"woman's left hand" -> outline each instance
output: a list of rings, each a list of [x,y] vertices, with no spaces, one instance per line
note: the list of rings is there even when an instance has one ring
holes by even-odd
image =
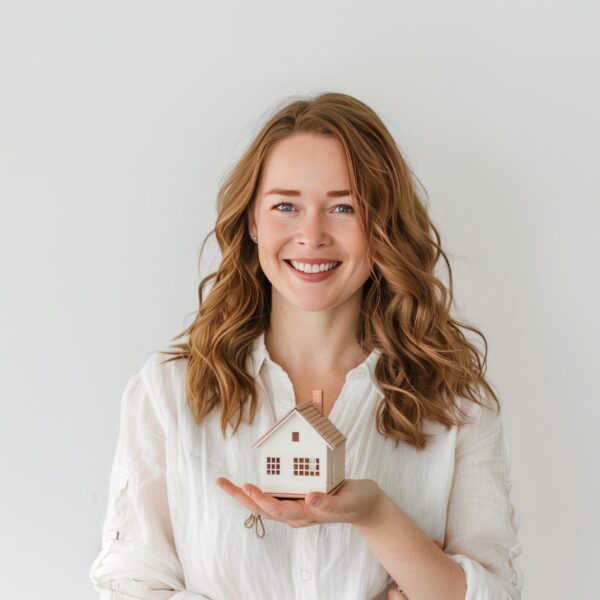
[[[270,495],[264,493],[257,487],[251,484],[245,484],[240,488],[225,478],[219,476],[216,480],[217,485],[242,505],[268,519],[276,520],[296,528],[322,523],[333,523],[338,522],[362,525],[377,518],[384,499],[385,494],[374,481],[367,479],[347,479],[334,495],[311,491],[304,499],[287,499],[279,500]],[[318,505],[313,503],[318,499]]]

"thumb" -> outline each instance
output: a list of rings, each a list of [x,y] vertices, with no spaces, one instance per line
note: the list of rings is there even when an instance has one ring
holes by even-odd
[[[327,510],[330,506],[331,500],[331,496],[327,494],[317,493],[312,492],[306,496],[305,501],[311,508],[322,510]]]

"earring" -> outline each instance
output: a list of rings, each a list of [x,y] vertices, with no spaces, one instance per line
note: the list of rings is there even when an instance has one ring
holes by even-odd
[[[252,240],[256,243],[257,243],[257,237],[253,236],[251,236]]]

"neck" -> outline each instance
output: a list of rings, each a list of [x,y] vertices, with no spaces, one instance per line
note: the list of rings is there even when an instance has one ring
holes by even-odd
[[[271,359],[289,373],[309,373],[315,376],[319,376],[348,371],[362,362],[368,356],[359,346],[357,336],[360,313],[360,295],[328,311],[304,311],[273,298],[270,322],[265,333],[265,345]]]

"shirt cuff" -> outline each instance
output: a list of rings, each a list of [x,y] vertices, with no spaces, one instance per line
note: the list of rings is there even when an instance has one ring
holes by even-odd
[[[481,563],[461,554],[447,554],[445,555],[461,566],[465,574],[466,578],[467,590],[464,600],[521,600],[521,595],[519,590],[514,586],[502,580],[496,575],[485,568]]]

